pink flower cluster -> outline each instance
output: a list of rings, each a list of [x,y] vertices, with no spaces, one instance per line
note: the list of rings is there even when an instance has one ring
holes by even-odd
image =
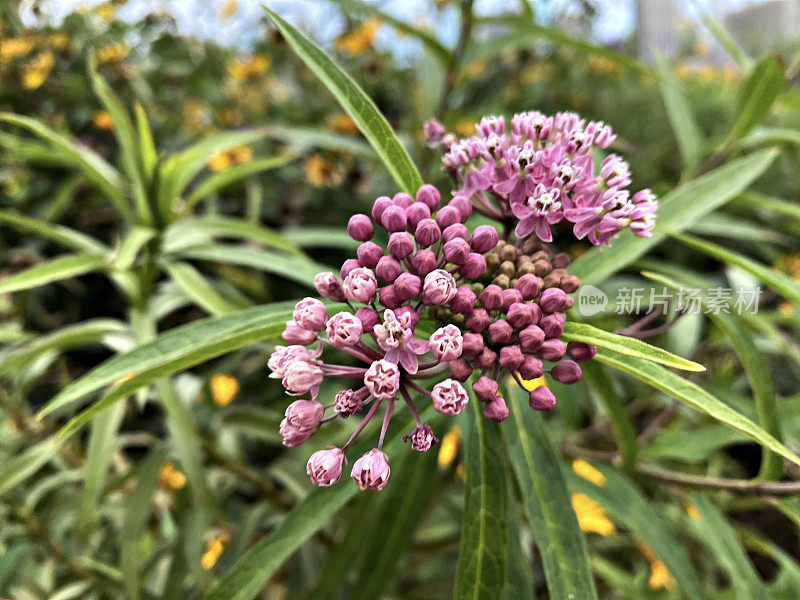
[[[649,189],[632,194],[627,189],[631,182],[628,164],[615,154],[608,154],[595,174],[594,148],[607,149],[616,138],[610,127],[600,122],[587,122],[574,113],[564,112],[551,117],[536,111],[514,114],[508,128],[502,116],[486,116],[477,124],[475,136],[461,139],[445,134],[442,125],[432,120],[424,127],[430,142],[439,141],[444,150],[443,167],[460,186],[456,196],[476,201],[476,210],[496,219],[513,218],[517,220],[515,235],[521,239],[533,234],[545,242],[553,241],[551,226],[562,224],[571,225],[575,236],[580,239],[587,237],[593,244],[606,245],[623,229],[628,228],[638,237],[649,237],[655,224],[657,201]]]

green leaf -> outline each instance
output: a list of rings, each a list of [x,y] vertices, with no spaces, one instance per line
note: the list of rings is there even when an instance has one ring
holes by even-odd
[[[418,170],[383,116],[372,101],[351,77],[310,40],[269,8],[263,8],[293,50],[317,76],[336,98],[342,107],[350,116],[377,153],[401,190],[413,195],[423,182]]]
[[[289,228],[281,231],[283,236],[301,248],[335,248],[350,252],[355,252],[360,243],[348,235],[346,231],[341,228],[305,226],[301,228]]]
[[[118,404],[114,409],[99,415],[93,421],[86,456],[83,494],[80,507],[79,523],[84,526],[96,521],[99,515],[95,511],[106,481],[108,468],[115,450],[117,432],[123,416],[125,408],[124,404]]]
[[[120,246],[115,253],[112,260],[113,267],[118,270],[123,271],[129,270],[134,264],[140,250],[151,240],[155,237],[156,231],[150,228],[138,227],[133,227],[127,235]]]
[[[571,504],[571,500],[560,458],[551,445],[542,416],[529,408],[519,388],[512,384],[507,387],[505,394],[510,414],[504,429],[511,463],[521,490],[524,505],[535,541],[541,554],[551,600],[583,600],[598,599],[588,561],[586,543]]]
[[[187,212],[201,200],[219,191],[229,185],[255,174],[284,166],[295,160],[296,156],[289,154],[286,155],[259,159],[236,165],[217,173],[212,174],[197,185],[187,197],[184,211]]]
[[[68,438],[57,439],[54,437],[50,437],[7,459],[0,466],[0,495],[4,495],[15,486],[25,481],[56,456]]]
[[[8,211],[0,211],[0,224],[4,224],[19,230],[37,234],[63,246],[76,250],[92,253],[104,253],[109,250],[105,245],[91,237],[73,229],[59,225],[53,225],[45,221]]]
[[[656,60],[656,67],[660,92],[684,162],[684,174],[690,176],[697,171],[701,159],[702,137],[682,88],[672,73],[669,63],[663,56],[659,55]]]
[[[785,216],[800,222],[800,207],[797,203],[777,198],[754,192],[748,192],[740,195],[736,201],[745,204],[758,211],[763,210],[769,211],[781,216]]]
[[[535,598],[533,578],[526,554],[523,549],[522,533],[521,506],[514,496],[510,485],[509,489],[508,512],[508,547],[507,554],[508,558],[506,578],[501,600],[520,600],[531,599]]]
[[[0,282],[0,293],[12,292],[34,288],[51,282],[58,281],[96,271],[108,266],[106,256],[94,254],[74,254],[72,255],[64,255],[57,258],[42,262],[23,271],[7,277]]]
[[[800,145],[800,130],[783,127],[768,127],[760,126],[755,128],[752,132],[740,141],[741,148],[750,148],[768,145]]]
[[[359,492],[358,487],[343,474],[343,480],[331,487],[315,489],[299,502],[273,530],[248,550],[205,596],[205,600],[249,600],[256,597],[273,574],[313,535],[318,531]],[[384,449],[391,461],[400,452],[412,452],[409,448],[400,442],[400,437],[414,426],[409,418],[401,427],[391,426]],[[366,452],[374,442],[366,440],[347,454],[354,457]],[[430,419],[434,411],[430,407],[421,414],[422,421]],[[394,485],[391,478],[387,486]]]
[[[574,490],[585,494],[600,504],[615,521],[624,525],[639,540],[645,543],[666,565],[678,584],[691,600],[702,600],[706,598],[702,584],[682,541],[664,516],[650,500],[644,496],[637,486],[626,477],[607,465],[592,465],[601,472],[605,478],[605,482],[599,486],[574,473],[570,474],[570,483]]]
[[[699,372],[705,371],[705,367],[699,364],[675,355],[667,351],[649,344],[639,339],[615,334],[580,322],[566,322],[564,328],[564,339],[592,344],[602,348],[606,348],[625,355],[642,358],[678,369]]]
[[[370,145],[358,138],[352,136],[335,133],[321,128],[288,126],[284,125],[266,125],[267,137],[280,140],[297,151],[318,148],[349,153],[357,156],[374,158],[375,154]]]
[[[639,380],[743,433],[766,448],[800,466],[800,458],[766,431],[697,385],[681,377],[654,363],[641,359],[623,355],[605,349],[597,351],[596,359]]]
[[[470,401],[458,421],[462,432],[463,462],[466,474],[460,548],[455,581],[454,600],[495,600],[502,592],[506,576],[508,551],[506,462],[503,454],[502,434],[499,424],[489,420],[482,415],[481,404],[471,393]]]
[[[142,173],[146,182],[151,181],[158,158],[157,152],[151,129],[148,122],[146,112],[139,101],[134,103],[134,114],[136,125],[136,134],[139,156],[141,161]]]
[[[188,246],[192,246],[205,242],[208,236],[241,239],[250,242],[256,242],[298,256],[305,256],[293,240],[286,236],[259,225],[233,218],[218,216],[210,216],[194,219],[184,219],[173,224],[164,233],[164,251],[170,253]]]
[[[628,229],[612,242],[612,248],[594,248],[572,263],[569,273],[580,278],[582,284],[596,284],[635,261],[664,240],[668,233],[680,232],[740,193],[766,170],[778,154],[773,150],[765,150],[731,162],[707,175],[701,177],[679,187],[660,200],[656,227],[651,238],[637,238]]]
[[[172,329],[160,335],[153,340],[109,359],[81,378],[69,384],[40,411],[39,416],[43,417],[70,406],[79,400],[109,384],[117,382],[100,409],[163,377],[198,364],[225,353],[280,334],[292,313],[293,302],[258,306],[222,316],[208,318]],[[97,402],[91,412],[98,413]]]
[[[181,262],[172,262],[164,264],[164,267],[172,279],[192,300],[196,304],[212,315],[221,315],[231,312],[234,307],[224,299],[199,271],[189,264]]]
[[[768,114],[773,104],[785,87],[785,73],[781,59],[774,55],[770,55],[763,58],[755,65],[742,85],[739,91],[736,110],[736,119],[729,137],[731,141],[740,139],[746,134]]]
[[[795,304],[800,304],[800,282],[787,275],[742,255],[715,244],[701,240],[692,236],[684,235],[673,235],[676,239],[699,251],[730,265],[734,265],[748,272],[761,282],[776,291]]]
[[[740,68],[747,69],[752,62],[752,60],[738,43],[733,38],[725,28],[715,20],[711,16],[697,1],[693,2],[696,10],[701,13],[701,21],[709,30],[720,45]]]

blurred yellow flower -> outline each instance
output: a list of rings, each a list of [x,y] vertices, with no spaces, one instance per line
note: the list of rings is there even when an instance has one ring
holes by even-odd
[[[42,52],[24,66],[22,70],[22,84],[25,89],[32,90],[38,89],[46,80],[52,70],[54,63],[54,54],[50,50]]]
[[[676,581],[662,560],[658,557],[644,544],[640,544],[639,548],[641,552],[650,565],[650,575],[648,581],[648,587],[652,589],[658,589],[663,588],[669,590],[675,589],[676,585]]]
[[[697,41],[693,46],[693,51],[695,55],[703,57],[707,56],[710,52],[710,48],[709,44],[703,41]]]
[[[165,490],[173,493],[178,491],[184,487],[186,483],[186,477],[177,467],[173,462],[169,461],[162,465],[160,469],[159,468],[158,479],[159,485]]]
[[[475,134],[475,121],[472,119],[465,119],[458,122],[455,127],[455,131],[462,136],[466,137],[471,136]]]
[[[95,12],[100,19],[107,23],[111,23],[115,18],[116,14],[116,10],[112,3],[108,2],[97,6]]]
[[[238,58],[228,65],[227,69],[229,74],[234,81],[240,82],[255,78],[267,71],[271,64],[271,60],[268,56],[257,54],[250,57],[242,58]]]
[[[582,531],[589,533],[596,533],[605,537],[612,535],[616,531],[615,526],[611,521],[601,506],[586,495],[581,493],[573,493],[571,499],[572,505]]]
[[[306,180],[311,185],[315,187],[323,187],[329,182],[333,171],[333,166],[331,162],[318,154],[314,154],[306,159],[304,166]]]
[[[201,559],[201,566],[207,571],[213,567],[224,550],[225,545],[230,541],[230,536],[227,532],[223,532],[207,542],[206,547]]]
[[[240,385],[237,379],[231,375],[223,374],[215,374],[210,381],[210,388],[215,403],[219,406],[223,407],[228,405],[233,399],[239,391]]]
[[[195,100],[188,100],[184,105],[182,111],[182,124],[187,134],[194,135],[208,131],[212,124],[212,113],[210,108],[202,102]]]
[[[796,279],[800,279],[800,254],[794,253],[792,254],[784,255],[774,264],[775,268],[784,272]]]
[[[777,309],[780,314],[785,317],[790,317],[794,315],[795,310],[795,306],[791,302],[787,301],[783,301],[778,305]]]
[[[238,0],[225,0],[225,1],[219,14],[220,18],[224,21],[228,20],[238,11],[239,7]]]
[[[488,65],[488,61],[484,59],[485,60],[478,60],[474,61],[467,66],[465,70],[465,73],[468,77],[473,78],[478,77],[482,73],[483,73]]]
[[[113,119],[110,113],[104,110],[99,110],[94,112],[92,117],[92,121],[95,127],[100,130],[109,131],[113,130],[114,122],[113,124]]]
[[[226,125],[235,127],[241,125],[244,119],[242,112],[238,109],[234,108],[222,108],[219,113],[219,120]]]
[[[443,437],[440,443],[439,452],[437,458],[437,462],[440,469],[447,469],[454,463],[458,456],[460,440],[460,433],[458,428],[453,426]]]
[[[521,379],[523,387],[527,392],[531,392],[538,388],[542,386],[546,386],[546,381],[543,375],[539,377],[534,379],[527,380]]]
[[[686,501],[684,504],[687,514],[691,519],[695,521],[699,519],[699,513],[696,507],[692,504]]]
[[[328,121],[328,127],[332,130],[338,133],[350,134],[353,135],[358,134],[359,130],[358,128],[349,115],[345,113],[339,113],[332,116]]]
[[[620,63],[603,56],[598,56],[590,60],[588,66],[591,73],[602,75],[611,74],[618,74],[624,69]]]
[[[21,37],[16,38],[0,39],[0,64],[5,64],[15,59],[27,56],[33,49],[36,43],[36,38],[31,35],[26,35]]]
[[[237,146],[212,156],[208,163],[210,169],[217,172],[226,170],[234,165],[246,163],[252,161],[252,150],[246,146]]]
[[[50,36],[49,40],[50,44],[54,49],[58,51],[62,51],[68,49],[70,45],[70,40],[69,36],[65,33],[61,32],[56,32]]]
[[[376,35],[381,25],[380,19],[372,17],[367,19],[353,31],[342,34],[335,42],[335,48],[340,51],[355,56],[360,55],[373,45]]]
[[[124,59],[130,52],[130,47],[123,43],[112,43],[101,47],[96,50],[97,59],[99,63],[107,63],[118,62]]]
[[[573,471],[578,475],[590,481],[598,486],[603,486],[606,482],[606,477],[601,472],[586,461],[582,459],[577,459],[573,461],[572,466]]]

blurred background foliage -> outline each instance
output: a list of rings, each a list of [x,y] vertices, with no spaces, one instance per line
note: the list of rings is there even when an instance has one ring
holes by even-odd
[[[680,230],[729,247],[783,278],[776,283],[754,267],[671,237],[626,271],[605,280],[603,289],[657,285],[639,275],[643,269],[703,285],[766,286],[759,314],[737,319],[686,315],[653,342],[706,365],[708,372],[690,378],[767,429],[754,394],[765,395],[779,422],[772,430],[794,451],[800,449],[798,310],[800,206],[800,101],[796,44],[782,48],[787,58],[703,61],[707,48],[687,29],[675,57],[649,65],[631,58],[632,43],[614,52],[540,24],[527,1],[514,11],[480,19],[469,12],[471,43],[453,53],[430,31],[399,23],[369,5],[342,0],[346,29],[327,49],[372,98],[410,151],[426,180],[448,190],[437,153],[425,146],[421,124],[433,115],[464,136],[483,114],[570,110],[612,124],[619,137],[615,149],[630,161],[635,185],[663,193],[759,148],[777,146],[779,153],[750,188]],[[308,452],[284,452],[277,429],[286,401],[278,385],[266,378],[266,359],[274,342],[259,342],[174,376],[167,387],[155,384],[95,419],[90,430],[57,442],[52,436],[67,420],[60,413],[37,420],[36,413],[68,384],[143,338],[131,316],[132,296],[114,279],[90,272],[40,287],[0,289],[0,402],[4,418],[0,431],[0,594],[14,598],[199,598],[259,539],[275,528],[311,491],[303,473]],[[32,117],[116,165],[124,163],[111,112],[95,92],[91,64],[130,111],[139,102],[164,158],[224,131],[252,132],[218,152],[206,151],[202,172],[173,207],[174,247],[192,247],[179,268],[150,274],[152,334],[233,309],[308,295],[308,281],[287,256],[311,266],[339,264],[355,247],[342,228],[349,216],[397,189],[347,114],[272,28],[245,50],[179,33],[171,14],[158,10],[135,22],[117,18],[120,1],[73,11],[57,26],[24,27],[15,1],[0,5],[0,111]],[[561,451],[578,521],[587,536],[592,570],[602,598],[797,598],[800,594],[800,502],[790,495],[708,490],[702,478],[741,480],[757,476],[763,453],[750,439],[648,387],[599,369],[571,389],[556,384],[559,407],[545,422],[554,446]],[[431,458],[403,454],[383,495],[359,494],[311,535],[259,592],[262,598],[451,598],[458,557],[464,476],[458,430],[453,428]],[[148,247],[130,242],[131,222],[73,164],[12,125],[2,124],[0,139],[0,281],[60,255],[59,227],[82,233],[119,253]],[[519,597],[547,597],[543,572],[525,515],[511,514]],[[620,423],[608,407],[623,407],[647,465],[697,476],[699,481],[670,481],[663,473],[621,470],[616,452]],[[737,129],[754,64],[780,78],[778,89]],[[422,51],[402,60],[373,42],[384,27],[421,40]],[[254,229],[193,231],[190,224],[199,219],[231,218]],[[624,327],[634,319],[609,309],[591,320],[609,331]],[[315,447],[347,437],[345,426],[315,436]],[[390,527],[401,507],[418,512],[399,533]],[[437,0],[426,10],[451,17],[456,3]],[[197,253],[193,239],[235,239]],[[15,214],[47,224],[49,234],[21,225]],[[219,19],[231,18],[239,6],[221,2]],[[578,257],[588,248],[572,243],[566,249]],[[591,1],[577,17],[592,22]]]

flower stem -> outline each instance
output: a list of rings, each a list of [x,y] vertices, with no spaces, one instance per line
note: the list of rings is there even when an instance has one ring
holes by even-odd
[[[346,449],[364,429],[370,421],[379,407],[383,399],[379,399],[373,403],[369,411],[356,430],[351,436],[347,442],[342,446],[342,450]]]

